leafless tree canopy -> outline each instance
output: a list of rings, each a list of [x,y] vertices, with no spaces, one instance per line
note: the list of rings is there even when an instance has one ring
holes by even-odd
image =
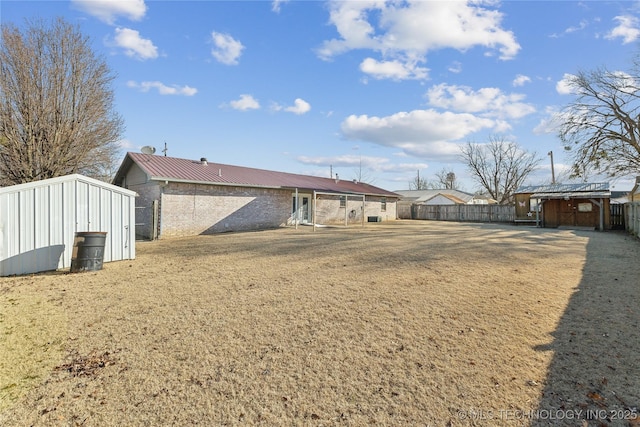
[[[80,173],[104,179],[113,169],[119,150],[117,143],[123,130],[123,120],[113,110],[114,97],[110,85],[114,78],[104,61],[93,53],[89,39],[81,34],[79,30],[60,18],[50,23],[42,21],[28,22],[23,32],[12,24],[2,24],[0,52],[0,185],[17,184],[75,173]]]
[[[527,177],[537,166],[541,161],[537,154],[528,152],[521,148],[517,144],[498,137],[492,137],[487,144],[480,144],[469,142],[462,147],[462,158],[474,179],[490,196],[501,204],[510,203],[513,194],[525,181]]]
[[[605,69],[599,69],[594,71],[578,73],[569,79],[569,86],[576,97],[574,102],[566,106],[560,117],[561,122],[559,135],[565,147],[572,155],[572,177],[583,177],[592,172],[603,173],[609,176],[640,174],[640,106],[639,77],[620,72],[612,72]]]
[[[429,183],[427,179],[420,176],[420,172],[418,170],[415,178],[411,181],[409,183],[409,190],[423,190],[432,188],[431,184]]]
[[[454,172],[443,168],[440,172],[436,173],[436,178],[438,183],[441,187],[440,188],[448,189],[453,190],[459,190],[459,184],[457,180],[456,176]]]

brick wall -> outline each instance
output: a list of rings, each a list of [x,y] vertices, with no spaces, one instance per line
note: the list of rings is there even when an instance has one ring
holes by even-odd
[[[153,235],[153,211],[152,204],[154,200],[159,200],[161,190],[158,182],[154,181],[147,181],[146,175],[138,166],[134,164],[127,173],[124,184],[125,188],[135,191],[138,195],[135,200],[136,209],[135,210],[136,238],[141,239],[150,239]]]
[[[346,207],[340,207],[340,197],[331,195],[318,195],[316,210],[318,224],[328,224],[345,225],[345,215],[347,216],[347,225],[360,224],[363,218],[362,205],[362,198],[354,196],[347,198],[347,203]],[[396,220],[396,199],[386,199],[386,210],[382,211],[382,197],[366,196],[364,210],[364,221],[367,222],[368,216],[381,216],[383,221]]]
[[[160,237],[168,237],[216,233],[231,231],[259,230],[284,226],[291,214],[291,191],[285,190],[179,183],[171,183],[163,189],[161,197]]]

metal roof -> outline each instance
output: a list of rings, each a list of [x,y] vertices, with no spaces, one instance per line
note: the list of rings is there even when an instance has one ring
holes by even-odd
[[[607,198],[611,197],[611,192],[609,188],[609,183],[606,182],[602,183],[589,183],[567,184],[556,184],[533,186],[528,186],[520,187],[515,194],[523,194],[531,193],[531,198],[544,199],[586,198]]]
[[[225,185],[271,188],[280,188],[321,191],[326,192],[360,194],[392,197],[399,198],[398,194],[364,183],[338,179],[325,178],[245,167],[216,163],[212,162],[129,152],[126,156],[117,173],[114,182],[120,183],[133,163],[139,166],[148,176],[150,180]]]
[[[524,193],[557,193],[580,192],[609,192],[609,182],[603,182],[601,183],[588,183],[566,184],[552,184],[532,186],[524,186],[517,189],[515,193],[517,194]]]

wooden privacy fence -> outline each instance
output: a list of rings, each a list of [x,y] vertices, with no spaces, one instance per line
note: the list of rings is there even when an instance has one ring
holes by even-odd
[[[632,234],[640,238],[640,202],[633,202],[625,204],[626,216],[626,229]]]
[[[433,205],[411,204],[411,219],[426,220],[482,222],[515,222],[515,207],[508,205]]]

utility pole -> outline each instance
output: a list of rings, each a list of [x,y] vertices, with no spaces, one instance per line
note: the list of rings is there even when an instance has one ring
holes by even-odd
[[[553,152],[549,150],[548,154],[550,157],[551,165],[552,183],[553,184],[555,184],[556,183],[555,178],[554,165],[553,156]]]

